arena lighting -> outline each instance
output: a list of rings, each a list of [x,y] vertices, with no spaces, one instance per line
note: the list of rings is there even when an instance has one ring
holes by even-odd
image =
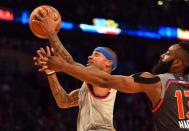
[[[103,34],[116,35],[120,34],[121,30],[122,29],[107,27],[99,26],[84,24],[80,24],[79,27],[85,32],[98,33]]]
[[[93,20],[93,25],[98,26],[105,27],[116,28],[120,25],[118,23],[111,19],[95,18]]]
[[[72,30],[74,27],[73,23],[69,22],[67,22],[63,21],[61,24],[61,28],[67,30]]]
[[[80,29],[85,32],[89,32],[102,34],[115,35],[124,35],[138,37],[153,39],[163,39],[161,38],[176,39],[189,40],[189,30],[184,29],[184,30],[177,27],[169,27],[165,26],[155,27],[151,28],[150,26],[146,27],[147,26],[136,26],[136,28],[132,29],[133,28],[126,29],[125,27],[127,26],[122,26],[118,23],[113,20],[109,19],[98,18],[94,18],[93,20],[93,24],[92,25],[86,24],[75,24],[71,22],[63,21],[62,20],[61,29],[67,30]],[[10,9],[6,9],[0,8],[0,20],[7,21],[19,22],[25,25],[28,25],[30,13],[28,11],[16,12],[16,13],[11,11]],[[15,13],[16,15],[13,14]]]
[[[12,12],[11,11],[6,9],[7,10],[1,9],[0,10],[0,20],[11,21],[13,21],[14,20],[14,16]]]
[[[176,27],[170,27],[160,26],[158,32],[162,37],[169,38],[177,38],[177,31],[178,31]]]
[[[21,23],[24,24],[28,24],[29,22],[29,13],[25,11],[23,11],[21,16],[20,19]]]
[[[80,24],[79,27],[85,32],[97,33],[97,30],[95,26],[86,24]]]
[[[157,4],[160,6],[162,6],[164,4],[163,1],[159,0],[158,2],[157,0]]]
[[[30,13],[26,12],[28,11],[23,11],[21,14],[20,18],[19,19],[15,19],[16,22],[20,22],[19,21],[23,24],[28,24],[29,22],[30,17]],[[62,29],[69,30],[73,29],[73,24],[70,22],[68,22],[62,21],[61,26]]]
[[[178,29],[178,33],[177,38],[180,39],[185,40],[189,40],[189,30],[183,30],[179,28]]]
[[[161,37],[158,33],[154,32],[146,31],[132,30],[126,30],[128,31],[124,31],[124,34],[132,36],[135,36],[143,38],[159,39],[161,39]]]
[[[106,34],[112,35],[116,35],[120,34],[121,30],[121,29],[118,28],[118,22],[117,24],[114,20],[110,19],[96,18],[94,18],[93,21],[93,25],[97,33]]]

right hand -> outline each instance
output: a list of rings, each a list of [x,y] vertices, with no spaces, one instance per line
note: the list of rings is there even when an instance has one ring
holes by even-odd
[[[53,19],[51,18],[52,16],[50,15],[54,14],[50,11],[53,11],[48,8],[41,7],[39,11],[35,14],[36,19],[32,20],[32,22],[34,22],[38,24],[42,27],[43,31],[44,31],[49,35],[53,33],[56,33],[55,28],[56,24],[57,25]]]
[[[53,55],[51,55],[51,51],[49,47],[50,46],[46,46],[46,50],[45,52],[44,48],[40,48],[40,49],[36,51],[38,52],[36,52],[38,56],[37,57],[33,57],[34,63],[36,66],[40,66],[39,72],[40,70],[40,72],[43,71],[47,74],[54,71],[54,70],[49,69],[45,63],[44,59],[45,60],[48,60],[48,57]],[[42,55],[42,54],[46,54],[47,55]]]

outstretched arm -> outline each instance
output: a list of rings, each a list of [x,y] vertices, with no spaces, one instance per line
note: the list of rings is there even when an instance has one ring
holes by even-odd
[[[92,66],[87,67],[77,64],[79,63],[74,62],[74,64],[71,64],[69,63],[61,57],[59,55],[55,54],[55,56],[49,56],[48,59],[44,59],[44,67],[51,69],[58,71],[64,72],[76,78],[86,82],[90,84],[106,88],[113,88],[118,90],[122,92],[129,93],[145,92],[148,94],[149,90],[150,91],[154,89],[152,88],[157,86],[157,83],[153,84],[144,84],[136,82],[134,80],[133,76],[112,75],[111,75]],[[143,73],[143,77],[150,78],[156,77],[150,73]]]
[[[150,84],[140,83],[135,81],[133,76],[127,76],[115,75],[111,75],[102,71],[88,67],[84,67],[68,64],[70,63],[64,63],[64,68],[62,68],[62,71],[76,78],[91,84],[106,88],[112,88],[117,90],[121,92],[128,93],[138,93],[142,92],[146,94],[154,106],[155,106],[160,99],[161,93],[161,82],[159,81],[152,84]],[[146,72],[142,74],[142,77],[147,78],[154,78],[155,76],[150,73]]]
[[[143,92],[147,93],[153,89],[153,87],[160,86],[160,82],[158,82],[154,84],[148,84],[136,82],[133,77],[134,76],[113,75],[109,74],[94,67],[87,67],[81,66],[77,64],[70,64],[65,61],[62,61],[61,63],[62,65],[60,71],[63,72],[64,72],[76,78],[91,84],[94,85],[106,88],[113,88],[119,91],[127,93],[132,93]],[[148,72],[144,73],[141,75],[145,78],[151,78],[156,77],[150,73],[146,73]],[[53,61],[54,58],[53,58],[48,62],[47,62],[49,65],[50,66]]]

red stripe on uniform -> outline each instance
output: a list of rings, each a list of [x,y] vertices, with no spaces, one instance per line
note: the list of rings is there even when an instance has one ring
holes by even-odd
[[[159,103],[158,104],[152,111],[152,112],[156,112],[161,106],[163,102],[164,99],[160,99]]]
[[[188,84],[189,86],[189,82],[183,81],[173,80],[169,80],[166,86],[165,90],[166,92],[172,83],[181,84],[187,85]],[[164,99],[161,98],[157,105],[155,107],[152,111],[152,112],[156,112],[161,106],[164,100]]]

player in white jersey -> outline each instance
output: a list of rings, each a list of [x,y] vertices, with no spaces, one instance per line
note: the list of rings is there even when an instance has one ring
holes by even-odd
[[[113,131],[115,130],[113,124],[113,112],[115,99],[117,91],[115,89],[107,88],[103,88],[98,86],[92,85],[90,85],[84,82],[81,88],[75,90],[68,94],[60,84],[58,80],[55,72],[48,69],[45,70],[45,71],[48,77],[49,85],[50,83],[51,90],[58,106],[61,108],[68,108],[76,106],[79,106],[79,112],[77,122],[77,131],[92,131],[96,130],[101,131]],[[87,66],[93,68],[97,68],[105,72],[110,73],[117,68],[117,57],[115,53],[110,49],[106,47],[98,47],[96,48],[95,48],[91,56],[88,57],[88,62]],[[46,59],[44,54],[51,56],[51,52],[48,46],[45,51],[42,47],[41,49],[37,51],[38,57],[34,57],[35,63],[36,65],[43,66],[43,62],[40,60],[45,59]],[[51,51],[55,53],[53,49]]]

